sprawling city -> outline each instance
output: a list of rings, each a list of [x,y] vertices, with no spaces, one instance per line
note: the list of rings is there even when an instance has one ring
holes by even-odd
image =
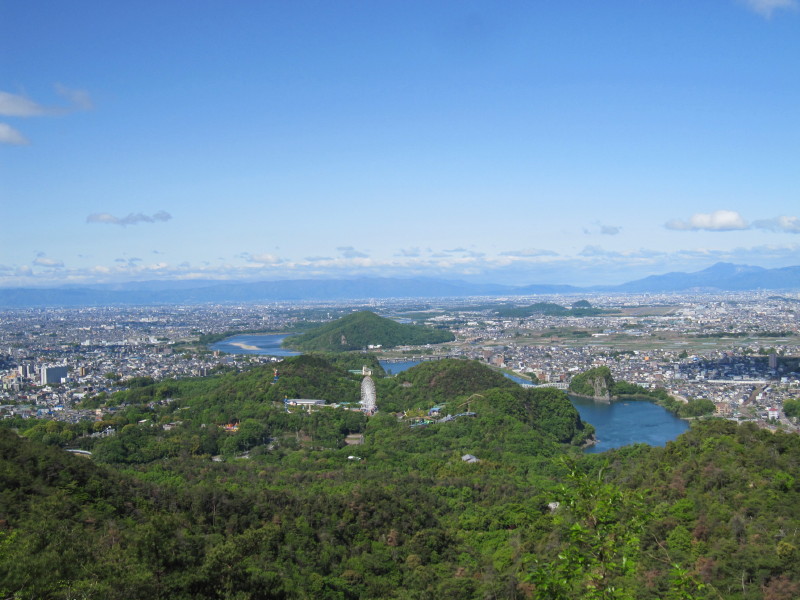
[[[0,344],[3,354],[1,415],[70,421],[103,420],[102,409],[82,409],[83,400],[125,389],[129,380],[145,377],[154,381],[207,375],[223,370],[245,370],[256,364],[281,361],[278,356],[216,352],[199,342],[201,335],[258,331],[280,333],[308,320],[365,308],[382,314],[452,329],[456,341],[444,345],[369,350],[384,360],[428,360],[451,356],[476,360],[524,377],[533,375],[537,384],[559,385],[566,389],[572,376],[594,367],[608,366],[615,377],[647,388],[662,387],[679,400],[698,398],[712,400],[720,417],[757,423],[762,427],[797,431],[797,420],[782,413],[783,401],[800,397],[800,318],[800,296],[759,293],[604,297],[591,298],[592,305],[610,313],[594,316],[547,316],[539,314],[523,318],[498,317],[497,307],[531,304],[531,298],[497,299],[478,298],[442,300],[381,300],[362,305],[332,304],[179,306],[11,310],[1,312]],[[547,297],[546,301],[568,305],[583,298]]]

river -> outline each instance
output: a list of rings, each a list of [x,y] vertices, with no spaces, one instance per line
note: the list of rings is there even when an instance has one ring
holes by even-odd
[[[211,350],[224,352],[231,354],[252,354],[283,357],[299,355],[300,353],[282,348],[281,344],[287,336],[286,334],[241,334],[224,339],[210,346]]]

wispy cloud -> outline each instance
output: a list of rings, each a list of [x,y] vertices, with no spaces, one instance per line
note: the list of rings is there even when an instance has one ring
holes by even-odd
[[[16,94],[0,91],[0,115],[15,117],[28,117],[52,114],[51,110],[24,96]]]
[[[636,260],[646,259],[648,260],[659,257],[663,257],[666,255],[664,252],[640,248],[631,250],[621,251],[608,250],[596,245],[587,245],[578,254],[578,256],[585,257],[609,257],[617,259]]]
[[[337,247],[337,251],[345,258],[349,259],[352,258],[368,258],[369,255],[356,249],[352,246],[341,246]]]
[[[60,260],[51,258],[46,256],[45,252],[38,252],[33,262],[34,265],[49,268],[64,268],[64,263]]]
[[[68,100],[73,110],[90,110],[94,108],[93,103],[89,94],[87,91],[69,88],[61,84],[55,84],[56,92],[61,96]]]
[[[259,265],[276,265],[280,264],[285,261],[279,257],[271,254],[265,253],[260,253],[256,254],[245,254],[246,260],[251,263],[255,263]]]
[[[793,216],[781,216],[771,219],[754,221],[752,225],[753,228],[762,229],[776,232],[793,233],[800,233],[800,218]]]
[[[622,231],[622,227],[619,226],[603,224],[598,221],[594,221],[592,227],[584,227],[582,232],[586,235],[593,235],[597,234],[604,235],[618,235]]]
[[[69,106],[46,106],[23,95],[0,91],[0,116],[16,118],[24,118],[44,116],[56,116],[63,115],[80,110],[91,110],[93,106],[89,93],[84,90],[78,90],[69,88],[60,84],[55,84],[56,93],[69,101]],[[30,143],[23,135],[6,123],[0,123],[0,143],[15,145],[24,145]]]
[[[742,3],[750,9],[760,15],[768,19],[772,17],[773,13],[778,10],[795,10],[798,8],[798,4],[796,0],[741,0]]]
[[[443,250],[444,255],[460,254],[464,257],[475,258],[479,258],[485,256],[485,253],[477,251],[462,247],[455,247],[457,248]]]
[[[60,84],[55,84],[55,91],[70,103],[66,106],[46,106],[23,95],[0,91],[0,115],[11,117],[57,116],[80,110],[89,110],[94,107],[88,91],[69,88]]]
[[[712,231],[735,231],[748,229],[748,224],[737,211],[719,210],[712,213],[696,213],[687,220],[671,220],[664,225],[667,229],[683,231],[697,231],[701,230]]]
[[[622,228],[618,226],[606,225],[602,225],[599,232],[603,235],[618,235],[621,231]]]
[[[4,123],[0,123],[0,143],[14,145],[26,145],[30,143],[23,135],[9,125]]]
[[[167,212],[162,210],[152,215],[147,215],[143,213],[131,213],[124,217],[117,217],[108,213],[93,213],[86,217],[86,223],[120,225],[120,226],[135,225],[141,223],[152,223],[169,221],[173,217]]]
[[[551,256],[558,256],[558,253],[550,250],[533,248],[507,251],[500,252],[500,256],[527,258]]]
[[[133,257],[129,258],[118,258],[114,259],[114,262],[125,264],[133,267],[142,262],[142,258]]]

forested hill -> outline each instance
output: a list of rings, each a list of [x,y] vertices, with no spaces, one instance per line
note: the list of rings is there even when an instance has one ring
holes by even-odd
[[[416,325],[398,323],[391,319],[381,317],[369,311],[359,311],[326,324],[300,335],[288,337],[284,342],[285,347],[308,352],[333,352],[364,349],[371,345],[389,348],[404,345],[436,344],[455,340],[452,332]]]
[[[355,411],[328,408],[309,413],[284,407],[281,398],[292,393],[335,401],[358,398],[361,377],[348,372],[355,364],[351,354],[334,358],[298,356],[279,364],[277,381],[271,368],[145,385],[104,400],[115,408],[103,422],[74,425],[28,420],[0,421],[0,598],[192,599],[196,598],[349,599],[471,598],[606,599],[791,600],[800,596],[800,437],[717,420],[695,423],[688,433],[661,449],[639,445],[601,455],[583,455],[579,446],[591,431],[559,389],[524,389],[473,361],[428,362],[391,379],[375,375],[379,412],[370,419]],[[441,415],[465,415],[416,427],[436,403]],[[93,451],[93,459],[67,455],[58,445]],[[363,434],[363,445],[344,446],[348,434]],[[117,432],[107,437],[82,436],[110,426]]]

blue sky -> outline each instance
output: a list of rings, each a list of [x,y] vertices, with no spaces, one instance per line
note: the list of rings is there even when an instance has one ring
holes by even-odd
[[[182,1],[143,2],[0,0],[0,286],[33,286],[161,279],[269,280],[290,278],[417,275],[507,283],[613,283],[674,270],[697,271],[719,261],[774,267],[800,264],[800,7],[796,0],[439,2],[389,1],[254,2]]]

